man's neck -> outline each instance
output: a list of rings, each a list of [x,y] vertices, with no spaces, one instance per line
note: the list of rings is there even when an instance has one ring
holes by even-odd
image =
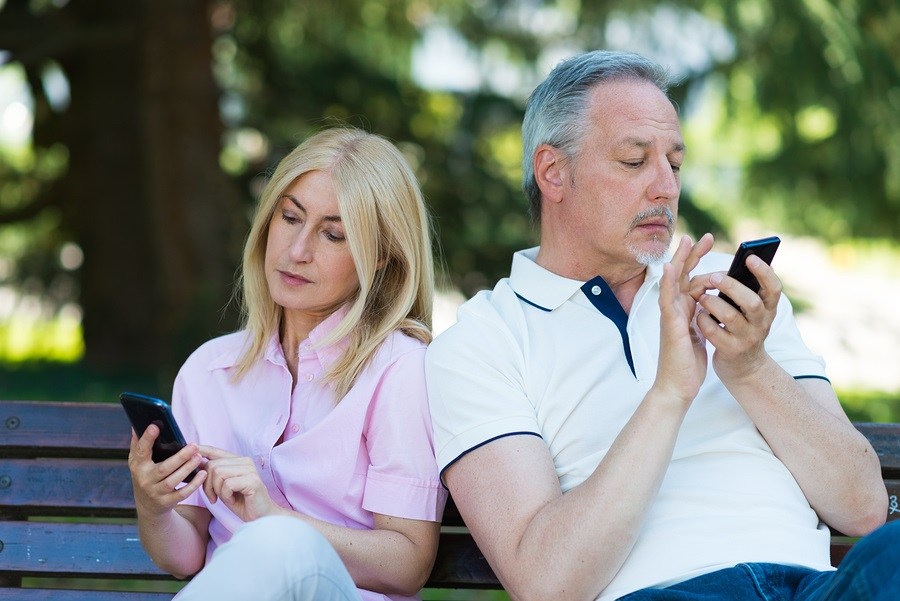
[[[636,295],[644,281],[647,267],[636,262],[626,265],[613,265],[601,260],[588,261],[584,260],[573,253],[547,248],[542,245],[539,249],[535,262],[540,266],[557,275],[570,279],[581,281],[587,281],[599,275],[610,286],[623,309],[628,313]]]

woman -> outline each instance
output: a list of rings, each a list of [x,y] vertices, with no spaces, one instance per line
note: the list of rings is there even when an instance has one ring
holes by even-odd
[[[130,461],[142,544],[159,567],[181,578],[196,574],[177,599],[406,599],[421,589],[433,565],[446,495],[436,472],[424,380],[424,350],[430,338],[433,279],[428,217],[415,176],[399,151],[383,138],[356,129],[336,128],[313,135],[281,161],[263,192],[244,251],[242,281],[245,326],[241,331],[209,341],[192,354],[178,374],[172,398],[176,418],[190,444],[170,459],[155,465],[149,457],[158,429],[151,425],[139,440],[132,434]],[[202,470],[186,486],[175,488],[198,465]]]

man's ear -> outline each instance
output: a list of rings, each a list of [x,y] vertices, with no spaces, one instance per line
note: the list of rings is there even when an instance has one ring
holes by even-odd
[[[535,180],[541,192],[543,200],[550,202],[558,202],[562,199],[563,173],[565,163],[563,153],[558,149],[548,144],[540,144],[536,150],[533,160],[533,168]]]

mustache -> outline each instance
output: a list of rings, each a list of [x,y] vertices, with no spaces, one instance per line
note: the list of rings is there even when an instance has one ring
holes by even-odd
[[[672,230],[674,226],[675,217],[671,209],[665,206],[659,206],[639,212],[634,218],[630,226],[632,228],[636,227],[642,222],[648,219],[658,217],[665,217],[667,221],[668,229]]]

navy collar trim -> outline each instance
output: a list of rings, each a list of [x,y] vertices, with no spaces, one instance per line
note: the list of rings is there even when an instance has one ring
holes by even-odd
[[[540,310],[547,312],[551,312],[551,309],[544,307],[533,302],[523,296],[517,292],[514,291],[515,295],[522,301]]]
[[[627,328],[628,316],[611,289],[602,277],[598,276],[584,283],[581,289],[593,306],[605,316],[612,321],[619,331],[622,341],[625,356],[632,374],[636,375]]]

